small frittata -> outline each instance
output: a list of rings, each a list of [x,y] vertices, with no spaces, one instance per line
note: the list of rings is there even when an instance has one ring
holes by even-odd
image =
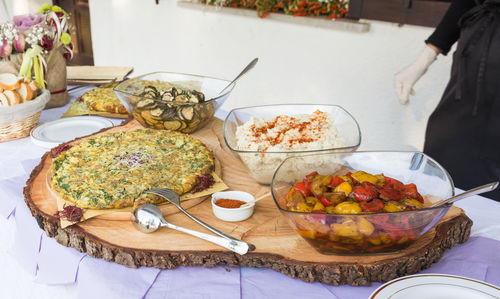
[[[91,109],[95,111],[112,113],[123,114],[128,114],[127,110],[121,103],[114,93],[113,88],[119,84],[113,82],[93,89],[87,92],[82,96],[81,100]]]
[[[154,203],[159,203],[163,200],[155,196],[142,194],[146,190],[153,188],[167,188],[171,189],[180,195],[192,190],[197,183],[197,176],[210,174],[214,168],[214,160],[212,152],[204,146],[202,142],[188,135],[172,131],[148,129],[141,129],[133,131],[103,134],[88,139],[70,148],[55,158],[52,167],[51,188],[63,199],[73,203],[80,208],[95,209],[104,209],[132,207],[136,201]]]

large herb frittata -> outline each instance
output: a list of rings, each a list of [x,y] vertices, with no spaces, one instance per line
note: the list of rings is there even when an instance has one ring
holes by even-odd
[[[78,207],[92,209],[104,209],[130,207],[140,198],[142,203],[147,202],[158,203],[163,201],[157,197],[141,194],[147,189],[160,187],[172,189],[180,195],[190,191],[196,184],[196,178],[200,175],[210,174],[214,166],[214,159],[211,151],[204,146],[201,141],[195,139],[188,135],[172,131],[147,129],[140,129],[135,131],[103,134],[88,139],[72,147],[58,156],[54,159],[52,169],[51,186],[54,191],[65,200],[75,203]]]

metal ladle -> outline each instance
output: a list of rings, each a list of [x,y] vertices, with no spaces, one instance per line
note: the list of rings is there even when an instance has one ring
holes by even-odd
[[[132,214],[132,220],[136,227],[141,231],[145,233],[151,233],[157,230],[161,227],[165,227],[177,230],[213,243],[244,256],[248,251],[248,243],[243,242],[215,236],[192,230],[169,223],[163,217],[160,209],[154,205],[150,204],[144,204],[135,209]]]
[[[490,183],[471,189],[460,194],[449,198],[432,204],[430,207],[435,207],[443,205],[448,203],[452,203],[467,197],[480,194],[487,192],[492,191],[498,187],[499,183],[498,181]]]

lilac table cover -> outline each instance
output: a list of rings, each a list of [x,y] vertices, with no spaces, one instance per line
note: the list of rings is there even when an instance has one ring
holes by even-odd
[[[26,176],[0,181],[0,188],[3,192],[0,212],[3,217],[15,217],[16,227],[16,238],[12,252],[22,266],[33,275],[36,282],[47,284],[77,284],[78,298],[237,298],[365,298],[381,284],[375,283],[368,287],[332,286],[319,283],[305,283],[269,269],[263,269],[220,267],[211,268],[195,267],[182,267],[172,270],[164,270],[143,267],[138,269],[127,268],[121,265],[90,257],[71,248],[64,247],[51,238],[47,237],[39,227],[24,202],[19,181],[28,179]],[[489,238],[478,236],[449,250],[440,261],[421,273],[441,273],[459,275],[488,282],[500,286],[500,241]],[[33,164],[39,161],[29,161]]]

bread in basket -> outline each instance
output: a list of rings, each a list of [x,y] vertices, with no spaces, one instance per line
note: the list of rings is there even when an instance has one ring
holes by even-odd
[[[47,103],[50,99],[50,92],[45,89],[39,89],[36,95],[36,97],[28,101],[9,106],[4,105],[0,106],[0,142],[21,138],[28,136],[31,130],[38,122],[41,113]]]

